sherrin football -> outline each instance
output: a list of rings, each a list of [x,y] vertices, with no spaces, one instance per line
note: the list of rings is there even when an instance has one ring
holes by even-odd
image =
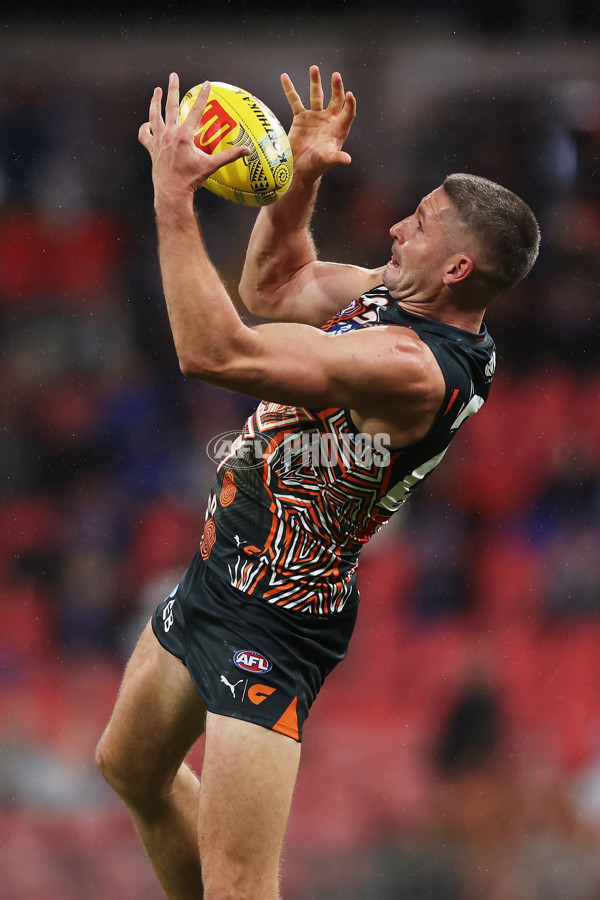
[[[204,186],[217,195],[240,204],[258,207],[270,204],[287,191],[293,175],[293,157],[287,134],[278,119],[267,106],[250,93],[227,83],[212,82],[205,110],[194,134],[194,141],[197,147],[210,154],[239,145],[249,147],[252,153],[224,166],[207,179]],[[179,119],[183,124],[203,87],[199,84],[186,93],[180,104]]]

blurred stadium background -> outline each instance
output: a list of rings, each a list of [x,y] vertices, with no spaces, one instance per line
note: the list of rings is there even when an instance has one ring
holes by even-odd
[[[161,895],[125,812],[93,769],[93,750],[113,703],[124,663],[154,605],[169,592],[197,546],[213,467],[205,447],[216,433],[240,428],[253,403],[183,379],[178,370],[163,305],[156,259],[149,163],[136,138],[153,88],[176,69],[185,89],[208,77],[241,85],[260,96],[289,125],[278,74],[287,70],[305,93],[309,64],[340,70],[358,98],[358,116],[348,144],[354,165],[329,173],[322,188],[314,233],[323,257],[376,266],[389,255],[388,229],[451,171],[472,171],[506,184],[530,202],[540,218],[544,247],[533,274],[486,317],[499,349],[498,375],[488,405],[459,437],[431,481],[363,555],[359,625],[346,663],[336,671],[311,714],[284,860],[285,900],[418,900],[597,900],[600,896],[600,417],[598,413],[600,304],[600,15],[592,0],[379,4],[349,4],[303,4],[302,10],[223,3],[209,15],[173,4],[124,13],[78,3],[4,12],[0,37],[0,585],[0,895],[6,900],[43,896],[48,900],[153,900]],[[234,294],[254,213],[203,193],[198,206],[211,254]]]

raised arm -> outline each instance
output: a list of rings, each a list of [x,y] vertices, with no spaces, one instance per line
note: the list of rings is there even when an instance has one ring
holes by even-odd
[[[354,410],[363,431],[388,433],[393,447],[419,439],[426,432],[445,394],[444,378],[432,352],[411,329],[381,326],[335,336],[307,324],[268,323],[250,329],[242,322],[206,252],[193,207],[193,194],[217,168],[247,150],[230,150],[210,156],[194,145],[193,132],[207,101],[210,85],[206,82],[185,124],[178,123],[179,79],[174,73],[170,78],[163,119],[161,109],[162,92],[157,88],[151,101],[149,120],[140,127],[139,139],[151,155],[162,280],[177,355],[183,374],[247,395],[288,405],[315,406],[338,406]]]
[[[306,109],[289,76],[281,75],[282,85],[294,117],[289,134],[294,160],[294,176],[288,191],[273,204],[260,210],[250,239],[239,290],[241,298],[252,313],[273,321],[290,321],[320,325],[352,299],[380,282],[380,272],[355,266],[319,262],[310,231],[310,222],[322,174],[337,164],[350,164],[351,156],[342,149],[356,114],[356,101],[352,92],[345,92],[341,74],[333,73],[331,81],[331,98],[326,107],[319,68],[313,65],[310,69],[310,108]]]

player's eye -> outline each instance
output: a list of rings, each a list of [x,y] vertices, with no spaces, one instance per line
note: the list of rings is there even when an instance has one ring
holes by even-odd
[[[423,228],[421,220],[418,220],[417,222],[417,226],[418,230],[423,231]]]

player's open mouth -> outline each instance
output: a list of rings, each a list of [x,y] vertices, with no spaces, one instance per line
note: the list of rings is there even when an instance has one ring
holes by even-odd
[[[399,262],[393,254],[392,255],[390,261],[388,265],[391,267],[397,268],[401,267]]]

